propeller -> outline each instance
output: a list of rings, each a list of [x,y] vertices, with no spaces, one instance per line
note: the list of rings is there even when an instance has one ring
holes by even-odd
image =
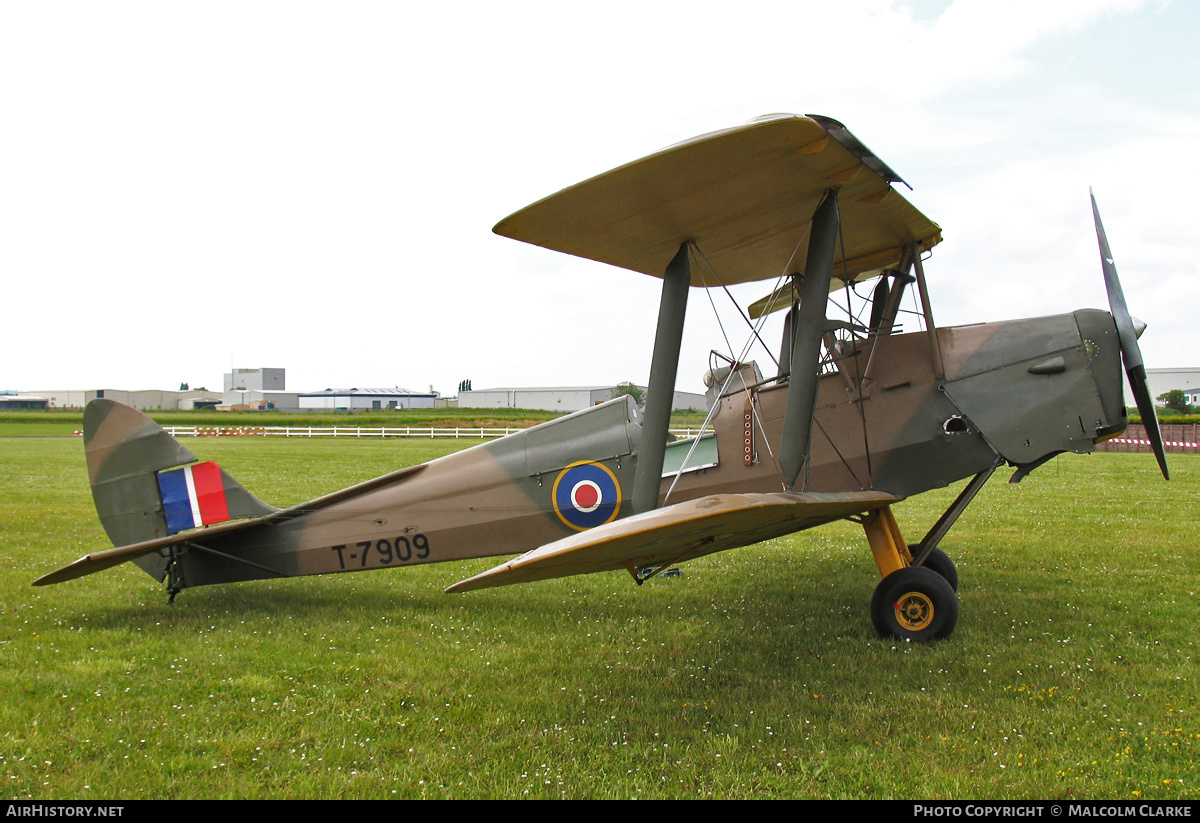
[[[1132,393],[1164,479],[1169,479],[1164,446],[1155,410],[1151,398],[1144,365],[1138,344],[1138,337],[1145,324],[1137,323],[1130,315],[1102,223],[1094,194],[1089,190],[1102,262],[1104,278],[1111,312],[1116,324],[1124,364]]]

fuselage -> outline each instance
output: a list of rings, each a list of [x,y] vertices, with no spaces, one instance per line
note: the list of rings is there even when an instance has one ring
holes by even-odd
[[[813,424],[810,459],[795,489],[812,492],[877,490],[907,497],[969,477],[1003,461],[1026,467],[1060,451],[1091,452],[1096,442],[1125,428],[1119,353],[1114,322],[1108,312],[1085,310],[1066,315],[938,329],[936,340],[924,332],[873,337],[845,351],[821,379]],[[267,577],[349,571],[519,553],[632,513],[629,500],[642,433],[641,416],[630,398],[622,398],[431,462],[419,472],[325,508],[281,522],[203,542],[215,552],[190,552],[182,557],[185,586]],[[669,445],[659,504],[671,504],[719,493],[780,491],[784,487],[778,452],[787,394],[785,380],[749,388],[732,386],[717,402],[711,433]]]

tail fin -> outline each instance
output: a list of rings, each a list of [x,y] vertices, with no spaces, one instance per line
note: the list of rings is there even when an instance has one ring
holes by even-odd
[[[214,463],[187,466],[198,459],[149,417],[130,407],[103,398],[90,402],[84,412],[84,439],[89,478],[98,515],[111,541],[118,547],[164,537],[187,528],[234,519],[263,516],[279,511],[254,497]]]

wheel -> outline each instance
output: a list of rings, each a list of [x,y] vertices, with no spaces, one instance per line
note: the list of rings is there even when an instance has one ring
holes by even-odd
[[[921,566],[931,569],[949,582],[952,588],[957,592],[958,584],[958,574],[954,563],[947,553],[939,548],[934,548]],[[918,546],[912,545],[908,547],[915,558],[918,553]]]
[[[935,571],[925,567],[907,567],[891,573],[879,583],[872,598],[871,607],[872,622],[880,636],[915,641],[926,641],[948,637],[955,627],[958,615],[957,597],[949,582]]]

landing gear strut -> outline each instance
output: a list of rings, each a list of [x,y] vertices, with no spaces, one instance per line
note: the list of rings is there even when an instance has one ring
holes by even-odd
[[[933,548],[927,555],[924,562],[919,565],[935,572],[947,581],[956,593],[958,585],[958,574],[954,563],[947,553],[939,548]],[[910,552],[916,557],[918,553],[919,544],[909,546]]]

